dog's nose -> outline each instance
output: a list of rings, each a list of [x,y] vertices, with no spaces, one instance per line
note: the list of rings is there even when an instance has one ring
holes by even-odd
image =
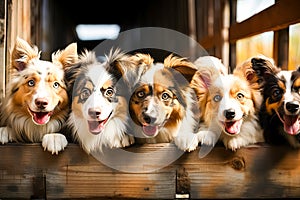
[[[88,113],[88,115],[92,118],[98,118],[96,117],[100,116],[101,112],[99,109],[89,108]]]
[[[42,109],[46,108],[47,104],[48,106],[48,100],[44,98],[37,98],[36,100],[35,98],[35,102],[36,106],[40,109]]]
[[[230,120],[234,118],[235,116],[235,111],[233,109],[229,109],[224,111],[224,115],[226,118],[226,119]]]
[[[150,117],[152,116],[146,115],[144,114],[143,118],[146,123],[149,124],[153,123],[157,120],[156,119],[155,117]]]
[[[286,108],[289,112],[294,113],[296,113],[299,109],[299,104],[296,102],[287,102],[286,104]]]

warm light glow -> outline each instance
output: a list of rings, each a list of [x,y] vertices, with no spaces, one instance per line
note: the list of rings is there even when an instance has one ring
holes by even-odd
[[[94,24],[96,25],[88,24],[81,24],[76,26],[76,31],[78,36],[80,40],[100,40],[111,39],[115,39],[118,37],[120,30],[120,26],[116,24],[107,24],[109,25],[101,24]]]

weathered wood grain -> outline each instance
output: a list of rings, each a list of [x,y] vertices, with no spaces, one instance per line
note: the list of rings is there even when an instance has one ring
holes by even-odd
[[[200,146],[196,151],[189,153],[180,152],[173,144],[157,144],[137,145],[121,150],[138,155],[137,160],[130,158],[120,159],[115,166],[107,166],[92,156],[86,154],[77,144],[70,144],[62,153],[55,155],[45,152],[39,144],[9,144],[0,146],[0,199],[11,199],[79,199],[108,198],[112,199],[123,198],[150,199],[174,199],[176,194],[187,194],[191,199],[208,198],[269,198],[300,197],[300,151],[286,146],[269,146],[264,144],[247,147],[234,152],[227,150],[222,146],[217,146],[206,156],[200,159],[199,154]],[[112,160],[121,158],[114,153],[103,150],[108,156],[114,155]],[[174,161],[165,166],[162,164],[169,160],[166,156],[173,157]],[[159,156],[154,152],[160,153],[164,156]],[[122,162],[125,167],[120,169]],[[115,152],[122,154],[119,150]],[[143,161],[143,165],[138,164]],[[138,171],[133,172],[134,168]]]

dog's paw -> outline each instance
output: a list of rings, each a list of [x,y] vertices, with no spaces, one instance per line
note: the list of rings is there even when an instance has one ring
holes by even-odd
[[[198,139],[202,145],[203,144],[210,146],[214,146],[217,142],[218,140],[218,136],[212,131],[204,130],[197,132]]]
[[[58,154],[58,152],[64,150],[68,143],[66,137],[64,135],[57,133],[50,133],[52,134],[48,134],[44,135],[43,139],[42,140],[42,145],[45,151],[47,150],[53,154]]]
[[[199,144],[198,138],[196,134],[192,134],[190,135],[185,137],[183,136],[177,136],[174,141],[177,147],[182,150],[188,152],[195,151],[198,146],[198,142]]]
[[[231,149],[229,150],[235,151],[241,148],[242,147],[247,145],[247,143],[241,138],[231,138],[230,140],[226,141],[224,141],[224,145],[226,149]]]
[[[135,141],[133,136],[129,135],[124,135],[124,137],[122,139],[121,143],[121,147],[126,147],[132,145]]]
[[[12,141],[11,134],[10,136],[9,129],[6,127],[0,127],[0,143],[3,144],[7,143],[11,141]]]

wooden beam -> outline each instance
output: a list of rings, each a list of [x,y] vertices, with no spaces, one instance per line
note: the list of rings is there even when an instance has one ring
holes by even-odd
[[[33,197],[49,199],[74,199],[78,198],[92,199],[107,198],[114,199],[127,198],[150,199],[174,199],[176,195],[185,195],[192,199],[207,198],[289,198],[300,197],[300,164],[300,150],[294,150],[287,146],[253,145],[233,152],[220,145],[216,146],[208,155],[203,158],[198,157],[200,147],[195,151],[188,153],[183,153],[178,159],[166,166],[150,172],[138,172],[134,173],[117,170],[104,164],[92,156],[88,156],[77,144],[69,144],[65,150],[56,156],[42,150],[41,144],[8,144],[0,146],[0,198],[23,199],[29,199]],[[135,145],[124,150],[134,153],[154,152],[161,148],[168,153],[176,151],[176,147],[172,144],[150,144],[146,145]],[[135,167],[136,162],[143,162],[146,166],[153,160],[158,164],[162,162],[161,158],[145,156],[142,161],[133,159],[123,163],[127,168]]]
[[[274,5],[268,8],[246,20],[240,23],[232,24],[229,30],[229,38],[230,42],[235,42],[235,41],[243,38],[248,37],[265,32],[270,31],[274,31],[286,28],[290,25],[300,22],[300,14],[299,9],[300,5],[300,1],[296,0],[278,0]]]

